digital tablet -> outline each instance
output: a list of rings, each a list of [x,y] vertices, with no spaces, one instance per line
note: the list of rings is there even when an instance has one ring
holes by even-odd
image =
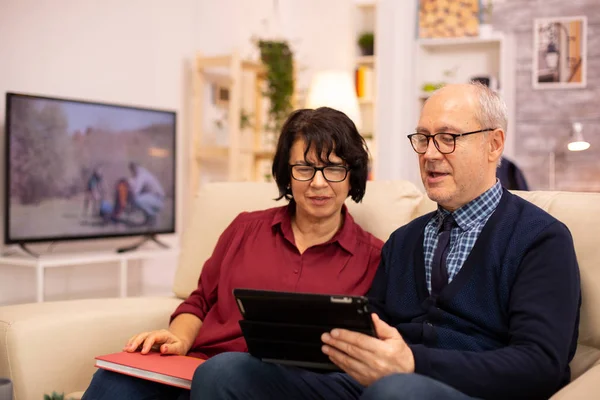
[[[233,291],[239,309],[243,317],[239,323],[250,354],[264,361],[315,369],[339,370],[321,350],[322,344],[321,335],[335,328],[341,328],[376,336],[367,297],[361,296],[336,295],[282,292],[238,288]]]

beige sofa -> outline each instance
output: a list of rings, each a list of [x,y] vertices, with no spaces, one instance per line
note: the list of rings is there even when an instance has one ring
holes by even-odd
[[[219,235],[239,211],[265,208],[282,204],[272,201],[276,193],[274,184],[250,183],[221,183],[208,185],[201,189],[195,200],[194,213],[183,236],[181,254],[175,280],[173,297],[155,298],[99,299],[29,304],[0,307],[0,377],[7,377],[13,380],[16,400],[36,400],[53,391],[68,393],[85,390],[94,371],[93,360],[95,355],[119,351],[129,336],[141,331],[166,327],[170,313],[195,287],[199,273],[204,261],[209,255]],[[524,192],[518,194],[533,202],[567,224],[573,234],[581,270],[583,294],[579,348],[572,365],[573,381],[552,399],[598,399],[600,394],[600,243],[598,234],[600,225],[600,194],[549,192]],[[356,220],[367,230],[385,240],[393,230],[419,215],[434,209],[435,205],[412,184],[403,181],[391,182],[377,181],[369,183],[364,201],[358,205],[348,200],[348,205]]]

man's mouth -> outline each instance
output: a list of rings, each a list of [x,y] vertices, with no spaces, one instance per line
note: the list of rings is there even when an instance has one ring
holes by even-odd
[[[450,174],[447,173],[434,171],[433,171],[428,171],[427,173],[429,177],[434,178],[445,176]]]

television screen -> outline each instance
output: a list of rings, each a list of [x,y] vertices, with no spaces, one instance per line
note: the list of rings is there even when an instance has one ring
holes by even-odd
[[[175,180],[176,112],[169,111],[11,93],[6,94],[6,110],[5,244],[138,235],[175,232]]]

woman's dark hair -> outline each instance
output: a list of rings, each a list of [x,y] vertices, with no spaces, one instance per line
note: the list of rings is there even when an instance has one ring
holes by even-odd
[[[278,200],[284,197],[288,200],[292,200],[290,185],[292,179],[289,165],[290,151],[295,141],[303,138],[307,147],[304,153],[305,161],[309,151],[314,148],[319,161],[325,165],[330,164],[329,157],[333,152],[342,159],[350,170],[350,187],[349,196],[357,203],[361,201],[364,196],[368,174],[369,153],[364,138],[360,135],[354,123],[346,114],[328,107],[322,107],[315,109],[300,109],[291,113],[282,128],[272,166],[272,174],[277,184],[279,191]]]

